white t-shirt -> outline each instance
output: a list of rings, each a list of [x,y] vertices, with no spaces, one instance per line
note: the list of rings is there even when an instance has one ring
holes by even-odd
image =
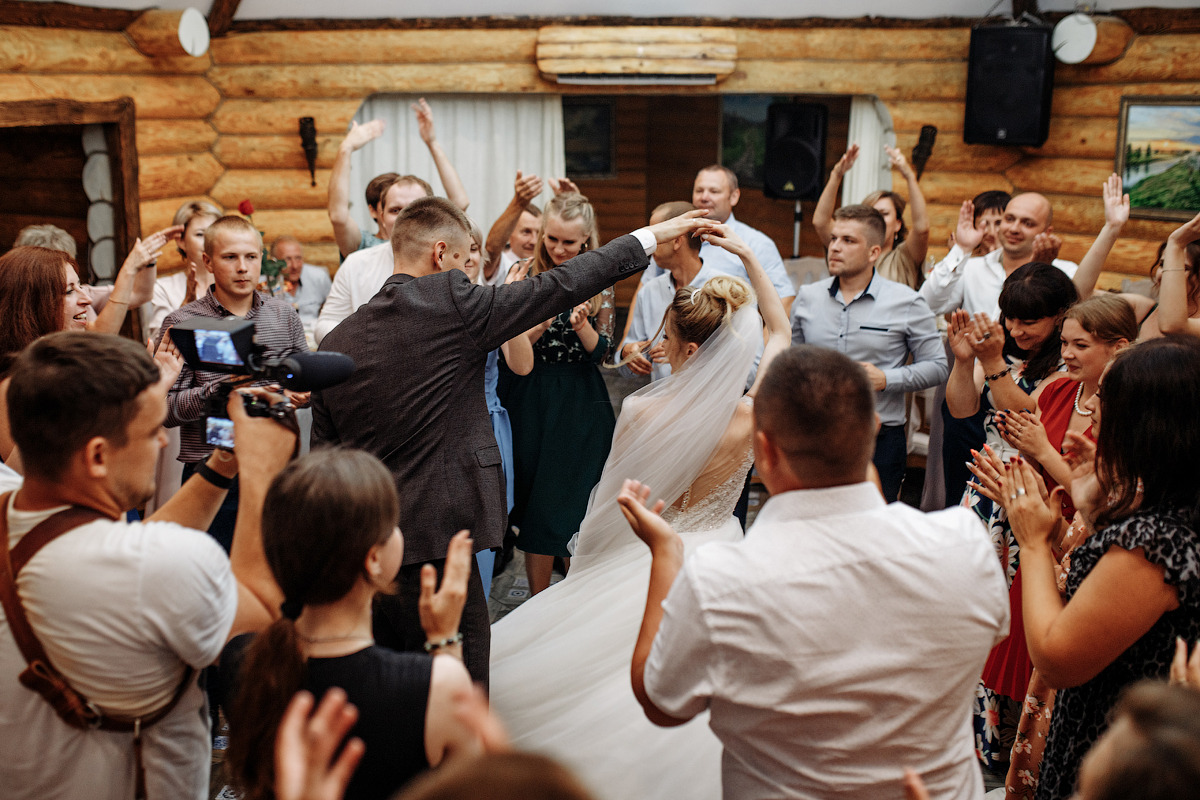
[[[902,769],[909,766],[921,773],[933,796],[947,800],[980,800],[984,791],[970,723],[974,690],[990,648],[1008,634],[1009,613],[1006,584],[986,530],[972,513],[959,507],[926,515],[897,502],[888,506],[871,483],[786,493],[771,497],[742,541],[703,545],[688,559],[663,604],[664,616],[645,669],[645,690],[656,706],[674,717],[689,718],[709,708],[710,726],[723,743],[722,776],[724,799],[836,797],[857,800],[903,796]]]
[[[198,669],[214,662],[226,641],[236,612],[237,588],[227,557],[210,535],[169,523],[131,523],[101,519],[64,534],[40,550],[19,574],[18,587],[28,618],[50,659],[76,689],[103,710],[122,715],[150,714],[173,696],[187,664]],[[63,723],[42,696],[23,687],[16,678],[27,666],[0,611],[0,785],[6,800],[50,800],[54,799],[129,800],[134,796],[134,759],[131,733],[78,730]],[[207,799],[211,744],[205,697],[194,680],[171,713],[143,733],[143,754],[149,798]],[[62,508],[30,513],[9,508],[9,547],[33,527]]]

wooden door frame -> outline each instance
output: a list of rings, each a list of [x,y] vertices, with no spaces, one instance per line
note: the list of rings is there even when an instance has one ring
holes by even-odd
[[[64,99],[56,99],[12,102],[0,104],[0,128],[102,124],[106,125],[105,134],[113,170],[113,205],[120,215],[121,224],[114,230],[114,242],[118,269],[121,261],[132,248],[140,233],[140,216],[135,111],[134,100],[126,97],[113,101],[88,103]]]

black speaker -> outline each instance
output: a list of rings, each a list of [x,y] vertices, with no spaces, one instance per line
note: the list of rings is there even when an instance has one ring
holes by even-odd
[[[771,198],[817,200],[823,188],[828,111],[825,105],[805,103],[775,103],[768,107],[764,164],[764,195]]]
[[[1048,138],[1055,57],[1051,45],[1052,28],[1036,26],[988,26],[971,29],[965,111],[964,142],[972,144],[999,144],[1041,146]]]

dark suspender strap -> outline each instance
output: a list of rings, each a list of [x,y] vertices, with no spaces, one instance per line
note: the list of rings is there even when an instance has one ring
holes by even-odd
[[[59,512],[35,527],[10,551],[8,544],[8,511],[11,493],[0,496],[0,598],[11,632],[29,667],[18,677],[22,684],[42,695],[52,706],[63,721],[76,728],[133,733],[137,776],[137,799],[145,798],[145,779],[142,758],[142,730],[162,719],[175,707],[189,686],[196,671],[188,666],[168,703],[150,714],[137,718],[103,714],[98,708],[70,686],[65,677],[54,668],[31,627],[17,592],[16,575],[42,547],[68,531],[106,516],[95,510],[75,507]]]

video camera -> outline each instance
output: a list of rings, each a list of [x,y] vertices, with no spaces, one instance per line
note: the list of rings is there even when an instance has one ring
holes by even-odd
[[[263,346],[255,341],[255,322],[238,318],[219,319],[196,317],[175,324],[168,332],[187,365],[195,371],[226,373],[232,376],[247,376],[253,380],[275,383],[288,390],[304,392],[326,388],[347,380],[354,368],[353,359],[341,353],[299,351],[280,357],[267,357]],[[206,442],[227,449],[233,449],[233,424],[226,413],[229,394],[238,384],[222,380],[217,391],[206,400],[205,413]],[[256,398],[245,398],[245,408],[249,415],[285,420],[292,411],[290,404],[282,402],[270,404]]]

